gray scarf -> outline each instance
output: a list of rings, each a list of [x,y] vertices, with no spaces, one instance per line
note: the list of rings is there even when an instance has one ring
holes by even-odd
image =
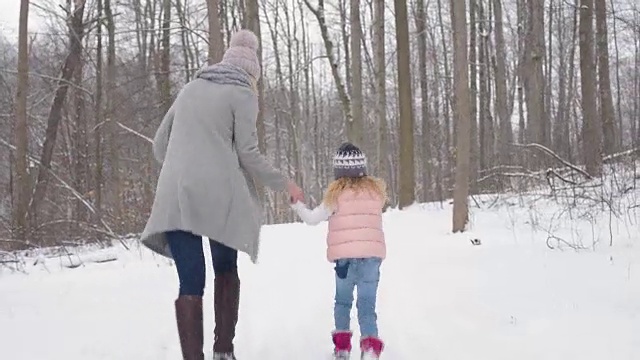
[[[252,85],[248,74],[240,68],[236,66],[224,63],[218,63],[211,65],[206,65],[196,72],[195,77],[216,83],[222,85],[234,85],[252,88]]]

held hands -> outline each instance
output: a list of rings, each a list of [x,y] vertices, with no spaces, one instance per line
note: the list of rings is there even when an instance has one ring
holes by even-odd
[[[290,198],[290,200],[292,204],[298,202],[304,202],[304,194],[301,188],[294,182],[290,180],[287,184],[286,188]]]

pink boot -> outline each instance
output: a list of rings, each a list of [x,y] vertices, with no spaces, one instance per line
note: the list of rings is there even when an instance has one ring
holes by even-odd
[[[332,335],[334,346],[334,359],[349,359],[350,353],[352,349],[351,341],[352,333],[349,331],[335,331]]]
[[[384,344],[379,338],[375,337],[366,337],[361,340],[360,345],[362,353],[362,359],[372,360],[379,359],[380,355],[384,348]]]

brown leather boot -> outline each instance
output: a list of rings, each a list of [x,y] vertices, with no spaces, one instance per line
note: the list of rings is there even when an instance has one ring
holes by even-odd
[[[203,345],[203,316],[202,297],[196,296],[179,296],[175,303],[176,318],[182,353],[184,360],[204,360]]]
[[[240,281],[238,275],[237,268],[222,274],[216,274],[214,281],[214,311],[215,317],[214,340],[214,356],[226,355],[230,359],[236,359],[233,355],[234,348],[233,342],[235,337],[235,331],[238,319]]]

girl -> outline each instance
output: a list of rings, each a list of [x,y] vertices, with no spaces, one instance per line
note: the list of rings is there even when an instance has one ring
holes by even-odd
[[[334,312],[335,330],[332,335],[334,346],[334,360],[349,359],[351,348],[350,312],[352,307],[354,287],[358,287],[356,304],[361,335],[360,345],[362,359],[378,359],[383,349],[383,343],[378,336],[376,302],[381,263],[387,254],[381,216],[386,199],[386,186],[382,180],[368,176],[366,172],[366,156],[355,146],[349,143],[345,143],[340,146],[333,160],[335,181],[330,184],[321,205],[311,211],[301,202],[295,202],[292,206],[302,220],[309,225],[315,225],[328,219],[327,252],[328,261],[335,263],[336,285]]]

